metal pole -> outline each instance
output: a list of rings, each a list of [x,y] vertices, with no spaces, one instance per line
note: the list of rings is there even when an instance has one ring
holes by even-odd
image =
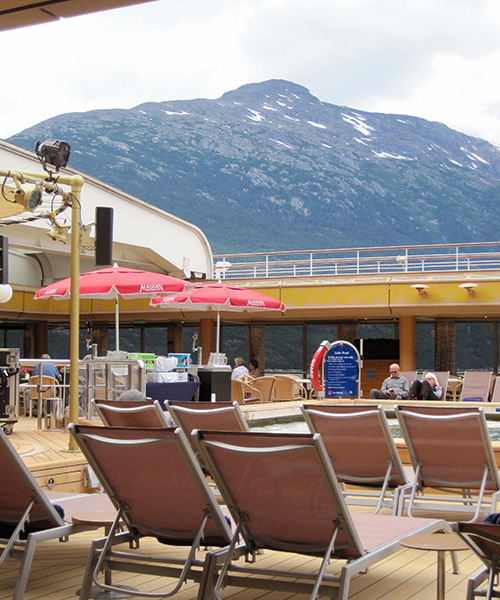
[[[78,388],[79,372],[79,339],[80,317],[80,296],[79,292],[80,262],[80,253],[79,249],[80,241],[80,219],[81,215],[80,196],[81,189],[84,182],[82,176],[75,176],[71,177],[72,207],[71,244],[71,298],[70,329],[70,384],[69,407],[69,420],[74,423],[78,423],[79,413],[79,392]],[[79,451],[79,447],[71,435],[69,438],[69,451]]]

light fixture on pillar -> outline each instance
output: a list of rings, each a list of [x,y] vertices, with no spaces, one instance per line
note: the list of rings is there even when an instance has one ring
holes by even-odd
[[[36,180],[35,184],[26,184],[25,181],[24,176],[19,173],[13,173],[12,178],[15,185],[15,189],[7,190],[7,194],[4,194],[4,196],[23,207],[27,211],[34,212],[37,207],[41,204],[43,191],[41,180]]]
[[[43,142],[37,141],[35,148],[35,152],[41,163],[44,170],[50,173],[52,172],[48,169],[48,165],[55,167],[55,173],[58,173],[60,167],[66,167],[69,159],[71,147],[68,143],[60,140],[49,139]]]
[[[459,287],[464,289],[467,291],[468,295],[472,297],[475,296],[475,290],[474,288],[478,287],[478,284],[471,282],[465,282],[467,283],[460,284]]]
[[[71,226],[57,222],[53,216],[51,219],[51,224],[52,224],[51,228],[47,233],[48,236],[55,241],[58,241],[65,244],[67,243],[67,234]]]
[[[425,284],[419,283],[411,285],[411,288],[416,289],[420,297],[427,297],[427,292],[426,290],[430,287]]]

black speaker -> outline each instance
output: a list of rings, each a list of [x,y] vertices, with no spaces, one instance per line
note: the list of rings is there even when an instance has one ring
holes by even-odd
[[[112,262],[113,230],[113,208],[107,207],[96,207],[95,216],[95,220],[96,224],[95,229],[96,234],[95,239],[95,261],[97,266],[110,266]]]
[[[9,284],[8,261],[8,237],[4,236],[0,236],[0,284]]]

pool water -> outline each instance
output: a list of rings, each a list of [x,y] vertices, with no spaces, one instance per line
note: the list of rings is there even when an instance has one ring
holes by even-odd
[[[277,432],[300,433],[308,433],[308,428],[304,420],[300,419],[284,419],[282,420],[267,424],[255,424],[249,423],[251,430],[257,432]],[[496,421],[488,421],[487,423],[491,441],[500,441],[500,422]],[[394,438],[403,438],[397,419],[388,419],[391,432]]]

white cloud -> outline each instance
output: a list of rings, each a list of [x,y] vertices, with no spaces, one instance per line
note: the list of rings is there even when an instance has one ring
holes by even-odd
[[[408,114],[442,122],[456,129],[500,143],[500,83],[497,77],[500,67],[500,2],[494,0],[289,0],[164,0],[0,34],[0,55],[11,56],[14,67],[4,74],[0,105],[0,137],[7,137],[56,114],[103,108],[128,108],[144,102],[205,97],[214,98],[243,84],[274,78],[290,80],[306,87],[321,100],[362,110]]]

